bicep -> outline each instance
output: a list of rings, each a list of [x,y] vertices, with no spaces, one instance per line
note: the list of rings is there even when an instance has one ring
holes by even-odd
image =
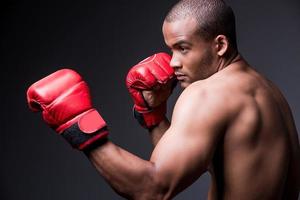
[[[156,171],[161,183],[171,192],[176,194],[181,191],[185,188],[190,185],[202,175],[206,171],[211,159],[213,150],[212,145],[208,144],[214,142],[211,141],[200,140],[194,137],[189,138],[175,132],[174,132],[171,127],[161,139],[154,150],[151,159],[155,166]]]
[[[221,130],[224,123],[224,117],[219,109],[218,111],[216,105],[209,105],[215,103],[209,102],[208,103],[206,98],[197,100],[197,98],[190,102],[190,98],[182,97],[178,101],[175,107],[172,120],[170,127],[161,139],[154,150],[150,160],[155,164],[155,166],[161,180],[167,186],[171,193],[176,194],[191,184],[207,170],[222,132]]]

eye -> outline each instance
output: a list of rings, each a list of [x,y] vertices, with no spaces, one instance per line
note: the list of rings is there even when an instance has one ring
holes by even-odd
[[[183,54],[187,53],[188,49],[186,47],[180,46],[179,45],[179,49],[182,54]]]

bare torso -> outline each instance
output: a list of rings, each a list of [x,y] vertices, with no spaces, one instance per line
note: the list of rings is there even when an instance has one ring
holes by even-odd
[[[213,88],[221,88],[220,92],[224,92],[224,104],[235,109],[234,117],[231,117],[217,148],[212,162],[209,169],[212,179],[211,186],[209,192],[208,199],[273,199],[294,199],[298,192],[292,189],[297,183],[296,178],[299,174],[299,143],[297,137],[297,133],[289,107],[287,103],[276,86],[248,66],[245,62],[241,61],[233,64],[227,68],[220,71],[203,82],[213,91],[217,91]]]

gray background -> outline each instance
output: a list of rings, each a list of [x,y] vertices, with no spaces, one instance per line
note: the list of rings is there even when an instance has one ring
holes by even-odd
[[[140,1],[124,0],[104,2],[80,1],[44,1],[38,2],[13,0],[1,5],[1,83],[2,87],[1,103],[2,107],[0,147],[0,199],[6,200],[27,199],[31,200],[100,199],[122,199],[105,182],[97,173],[83,154],[72,149],[67,143],[44,124],[40,114],[32,114],[27,107],[25,93],[30,84],[60,68],[69,67],[81,73],[91,87],[94,105],[100,111],[110,127],[110,137],[113,142],[147,160],[151,153],[151,146],[146,131],[139,127],[132,117],[131,109],[132,103],[125,86],[125,78],[129,68],[142,59],[158,51],[166,51],[161,31],[162,22],[167,10],[177,1]],[[281,88],[292,108],[297,126],[300,127],[300,108],[299,81],[300,45],[299,41],[300,25],[300,4],[298,0],[232,1],[227,1],[235,11],[237,22],[237,31],[239,48],[243,56],[259,71],[264,74]],[[205,173],[195,184],[174,199],[205,199],[210,177]],[[169,116],[180,91],[178,87],[169,101]]]

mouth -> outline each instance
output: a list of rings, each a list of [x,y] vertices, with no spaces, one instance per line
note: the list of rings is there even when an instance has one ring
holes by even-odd
[[[177,80],[182,81],[186,76],[185,75],[181,73],[175,72],[175,77],[176,75]]]

